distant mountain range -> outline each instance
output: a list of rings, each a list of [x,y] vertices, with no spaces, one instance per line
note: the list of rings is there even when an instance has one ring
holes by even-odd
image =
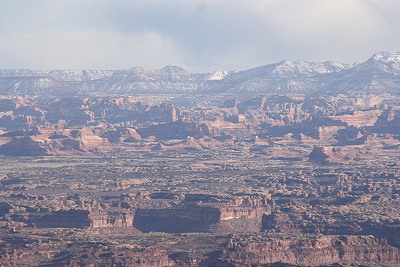
[[[285,60],[277,63],[242,71],[217,71],[213,73],[190,73],[178,66],[167,66],[158,70],[147,70],[137,67],[126,70],[84,70],[80,71],[62,70],[39,71],[26,69],[12,69],[0,70],[0,94],[5,95],[56,96],[60,95],[65,96],[87,95],[92,96],[150,94],[180,94],[195,93],[202,94],[211,93],[215,94],[222,93],[297,93],[301,94],[365,92],[400,94],[400,52],[381,52],[375,54],[369,59],[363,63],[345,64],[330,61],[324,62],[290,61]]]

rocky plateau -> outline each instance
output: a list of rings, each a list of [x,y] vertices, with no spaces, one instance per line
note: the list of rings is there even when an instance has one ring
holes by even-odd
[[[285,61],[244,71],[192,74],[179,67],[168,66],[160,70],[146,70],[139,68],[115,71],[62,71],[0,70],[0,266],[369,266],[400,266],[400,101],[398,95],[400,88],[399,53],[376,53],[366,62],[348,65],[333,62],[315,63],[300,61]]]

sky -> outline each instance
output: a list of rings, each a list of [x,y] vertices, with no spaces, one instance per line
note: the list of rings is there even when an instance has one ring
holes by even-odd
[[[128,69],[134,67],[143,67],[149,69],[159,69],[166,65],[178,65],[192,72],[206,72],[218,70],[241,70],[277,62],[282,60],[335,61],[346,63],[363,62],[378,51],[400,52],[400,0],[198,0],[0,0],[0,69],[22,68],[47,70],[52,69]]]

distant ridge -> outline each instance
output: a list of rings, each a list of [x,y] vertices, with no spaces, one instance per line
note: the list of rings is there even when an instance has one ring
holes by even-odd
[[[217,71],[213,73],[190,73],[178,66],[169,66],[156,70],[148,70],[137,67],[126,70],[84,70],[80,71],[66,70],[60,70],[38,71],[26,69],[10,69],[0,70],[0,94],[4,95],[59,96],[57,95],[70,96],[84,95],[93,96],[116,95],[151,94],[224,93],[295,93],[306,94],[329,93],[364,92],[387,93],[398,94],[400,90],[400,52],[378,52],[363,63],[345,64],[330,61],[322,62],[292,61],[286,60],[276,63],[236,72],[222,71]]]

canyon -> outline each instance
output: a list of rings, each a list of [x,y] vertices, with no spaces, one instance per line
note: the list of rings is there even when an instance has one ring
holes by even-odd
[[[285,61],[244,71],[192,74],[178,67],[168,66],[160,70],[146,70],[139,68],[117,71],[61,71],[0,70],[0,266],[341,266],[398,266],[400,262],[400,145],[399,54],[382,52],[376,54],[365,62],[349,65],[331,62],[318,63]]]

